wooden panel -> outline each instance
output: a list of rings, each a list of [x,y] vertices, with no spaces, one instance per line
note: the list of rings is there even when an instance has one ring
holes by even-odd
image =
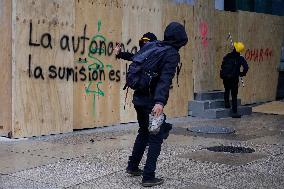
[[[72,131],[73,117],[72,113],[73,107],[73,84],[72,80],[67,81],[67,75],[63,68],[72,67],[74,53],[65,49],[67,38],[74,34],[74,1],[64,0],[59,1],[55,0],[13,0],[13,5],[12,28],[13,32],[12,36],[13,40],[12,45],[12,77],[12,105],[13,115],[12,119],[13,127],[13,137],[20,137],[58,133]],[[65,77],[60,79],[58,73],[55,78],[55,70],[57,74],[61,67],[60,75]],[[62,39],[62,45],[59,44]]]
[[[244,79],[245,87],[240,87],[240,95],[242,99],[243,103],[250,103],[275,100],[276,96],[277,82],[278,76],[277,65],[279,65],[281,44],[283,37],[284,28],[283,27],[283,18],[275,16],[262,14],[243,12],[239,12],[239,22],[238,35],[239,41],[243,41],[246,47],[244,55],[248,62],[250,69],[247,75]]]
[[[193,66],[194,80],[194,92],[206,91],[214,89],[214,57],[215,52],[214,47],[214,1],[210,0],[196,0],[194,7],[194,62]]]
[[[244,103],[271,100],[275,99],[278,73],[276,69],[280,58],[280,46],[283,39],[284,26],[283,17],[244,12],[236,13],[214,11],[214,1],[208,0],[197,0],[194,7],[183,4],[173,4],[169,1],[159,0],[110,0],[12,0],[0,0],[0,17],[1,29],[1,61],[3,76],[0,85],[5,91],[1,93],[0,105],[8,111],[1,111],[0,134],[3,123],[5,133],[10,130],[12,121],[14,137],[19,137],[39,135],[72,131],[72,129],[89,128],[98,126],[115,124],[122,122],[136,121],[136,115],[132,103],[132,92],[129,92],[126,104],[124,103],[126,91],[121,90],[125,83],[125,75],[128,62],[115,59],[113,50],[117,43],[123,43],[123,51],[136,52],[138,49],[138,41],[145,32],[154,32],[161,41],[165,27],[172,21],[184,22],[189,39],[188,45],[180,50],[182,67],[180,64],[171,89],[169,102],[166,108],[166,112],[170,117],[187,116],[187,102],[193,98],[193,92],[204,91],[223,88],[222,81],[219,77],[220,64],[224,55],[229,52],[228,47],[229,43],[226,38],[228,31],[232,33],[234,40],[239,40],[245,43],[247,50],[244,55],[248,60],[250,67],[248,75],[245,79],[245,87],[240,89],[240,96]],[[9,11],[12,4],[12,31],[9,32],[10,16]],[[12,56],[12,70],[10,64]]]
[[[134,44],[139,49],[138,42],[142,35],[147,32],[151,32],[155,34],[157,38],[161,40],[163,35],[162,22],[162,10],[161,6],[162,2],[161,0],[154,0],[156,1],[148,0],[138,0],[140,1],[132,0],[123,0],[123,10],[122,33],[122,41],[125,45],[131,38],[131,48],[127,47],[128,50],[132,49]],[[120,105],[121,122],[125,122],[136,121],[136,113],[133,107],[132,100],[133,91],[130,88],[127,95],[126,104],[125,101],[126,91],[123,91],[122,88],[125,83],[125,74],[127,65],[132,62],[129,62],[120,60],[118,61],[121,65],[121,72],[123,73],[122,78]],[[123,108],[125,104],[125,109]]]
[[[258,112],[262,113],[273,114],[284,115],[284,102],[278,101],[274,101],[272,102],[267,103],[254,107],[253,108],[253,112]]]
[[[75,66],[77,66],[79,71],[83,67],[86,69],[87,79],[83,81],[79,80],[74,85],[74,128],[90,128],[98,126],[115,124],[120,122],[120,82],[122,79],[122,74],[120,70],[120,63],[116,61],[113,52],[113,50],[117,42],[121,43],[122,2],[118,0],[109,1],[107,0],[91,0],[87,1],[76,1],[76,36],[82,36],[85,28],[87,40],[85,42],[85,52],[77,51],[75,55]],[[81,79],[83,75],[79,74]],[[134,44],[132,43],[127,48]],[[83,47],[82,43],[81,50]],[[80,59],[84,61],[79,61]]]
[[[12,4],[10,0],[0,0],[0,42],[1,40],[0,47],[0,62],[1,68],[0,72],[1,72],[0,86],[1,90],[0,101],[0,135],[7,136],[9,131],[13,130],[12,129],[11,121],[12,117],[11,111],[12,107],[11,103],[12,93],[12,80],[11,82],[12,77],[11,73],[12,69],[11,62],[11,52],[12,54],[11,45],[11,31],[12,27],[11,22],[11,15],[12,7],[11,9]]]
[[[186,30],[189,40],[188,44],[180,49],[179,53],[180,53],[181,60],[179,65],[174,79],[173,80],[173,87],[170,91],[170,96],[168,102],[168,104],[165,109],[166,114],[170,117],[174,117],[187,116],[188,114],[188,107],[187,105],[189,100],[193,99],[193,78],[192,74],[193,60],[193,42],[192,44],[193,29],[192,25],[193,21],[193,7],[186,4],[180,4],[164,3],[163,16],[163,31],[169,23],[173,21],[176,21],[180,23],[185,25]]]
[[[242,41],[245,45],[246,49],[242,55],[247,59],[250,68],[248,74],[244,78],[245,88],[240,85],[239,92],[239,96],[242,100],[242,104],[248,104],[258,102],[274,100],[276,96],[277,78],[278,78],[277,65],[279,64],[281,43],[283,36],[283,18],[275,16],[255,13],[243,12],[236,13],[220,11],[216,11],[215,14],[216,21],[215,28],[215,46],[216,50],[215,63],[215,89],[223,89],[222,81],[219,77],[219,72],[223,56],[230,51],[228,47],[229,42],[226,38],[227,33],[231,32],[234,41]]]
[[[215,67],[214,84],[214,89],[218,90],[216,89],[224,90],[222,79],[220,78],[220,74],[219,74],[223,58],[227,53],[231,52],[231,44],[229,39],[228,38],[229,32],[231,35],[233,40],[237,41],[238,39],[238,13],[234,12],[222,11],[217,11],[216,9],[215,14],[214,36],[215,52]]]

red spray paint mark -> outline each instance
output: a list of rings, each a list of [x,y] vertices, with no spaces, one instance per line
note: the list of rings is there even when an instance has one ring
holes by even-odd
[[[256,62],[260,62],[267,61],[271,59],[273,55],[272,53],[272,49],[268,48],[262,48],[260,49],[247,49],[245,53],[245,56],[246,60]]]
[[[199,26],[201,38],[202,40],[201,44],[202,42],[203,47],[207,48],[208,46],[207,36],[208,32],[208,25],[206,21],[202,21]]]

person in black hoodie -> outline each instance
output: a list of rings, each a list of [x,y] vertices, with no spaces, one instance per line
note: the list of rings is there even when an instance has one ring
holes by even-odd
[[[120,43],[115,49],[115,54],[117,59],[121,59],[129,61],[132,61],[135,54],[128,52],[123,52],[119,51],[121,50]],[[139,41],[139,44],[140,50],[146,43],[156,41],[157,39],[156,35],[150,32],[148,32],[144,34]],[[169,132],[172,128],[172,124],[168,123],[165,122],[164,125],[166,133],[165,131],[164,135],[164,139],[167,139],[169,135]]]
[[[156,116],[160,116],[163,112],[164,107],[167,103],[169,96],[169,92],[172,81],[175,75],[177,65],[180,61],[179,49],[183,46],[187,44],[188,40],[184,26],[176,22],[172,22],[165,28],[163,44],[171,46],[165,53],[159,63],[158,70],[158,76],[153,79],[150,86],[150,90],[134,90],[133,103],[137,113],[137,117],[139,125],[138,135],[137,136],[133,148],[132,154],[129,158],[127,172],[133,176],[143,175],[142,185],[147,187],[163,184],[163,179],[155,177],[156,163],[161,150],[161,145],[163,141],[166,130],[163,124],[158,134],[150,134],[148,130],[149,120],[149,114],[153,113]],[[149,146],[146,163],[143,171],[138,167],[148,143]]]
[[[223,81],[224,86],[225,90],[224,97],[225,104],[225,108],[230,108],[230,102],[229,98],[231,92],[232,100],[232,118],[239,118],[242,116],[238,114],[237,101],[237,99],[239,83],[239,77],[245,77],[247,73],[249,68],[247,63],[245,59],[240,53],[244,50],[244,46],[243,43],[239,42],[235,42],[234,45],[232,52],[228,53],[223,59],[222,66],[221,64],[220,76]],[[243,71],[241,73],[240,68],[243,67]]]
[[[146,32],[148,33],[145,33],[139,41],[139,45],[140,49],[148,42],[151,42],[157,40],[157,37],[155,36],[156,35],[150,32]],[[121,52],[120,50],[120,46],[119,44],[117,48],[116,46],[115,52],[116,56],[117,59],[121,59],[129,61],[132,61],[132,57],[133,59],[134,54],[129,52]]]

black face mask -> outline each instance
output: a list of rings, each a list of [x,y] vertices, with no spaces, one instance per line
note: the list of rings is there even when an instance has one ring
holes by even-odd
[[[148,41],[149,43],[149,40],[145,40],[141,39],[139,41],[139,47],[142,48]]]

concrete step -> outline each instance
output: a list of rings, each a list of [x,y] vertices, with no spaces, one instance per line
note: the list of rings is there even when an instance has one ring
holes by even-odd
[[[222,118],[231,117],[231,109],[219,108],[217,109],[208,109],[203,112],[198,112],[192,111],[192,116],[207,118],[213,118],[211,119],[218,118]],[[246,106],[239,106],[238,109],[238,113],[241,115],[250,115],[252,112],[252,107]]]
[[[189,103],[189,110],[196,111],[203,111],[207,109],[213,109],[220,108],[224,108],[225,104],[223,99],[216,99],[218,100],[214,100],[198,101],[197,100],[191,101]],[[242,105],[241,104],[241,99],[238,99],[238,106]]]
[[[224,97],[224,91],[207,91],[209,92],[204,92],[194,93],[194,100],[200,101],[209,100],[223,99]]]

